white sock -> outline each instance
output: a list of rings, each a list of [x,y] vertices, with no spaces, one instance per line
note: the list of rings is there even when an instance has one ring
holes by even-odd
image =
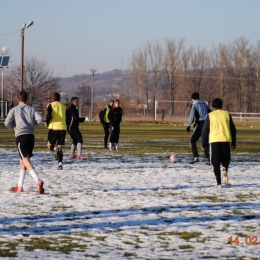
[[[30,174],[37,184],[38,184],[39,177],[35,170],[36,169],[33,169],[29,171]]]
[[[77,143],[77,150],[79,157],[82,153],[82,144],[81,143]]]
[[[112,148],[112,143],[109,143],[109,148]]]
[[[20,177],[19,178],[18,187],[23,187],[24,182],[26,175],[26,170],[20,170]]]
[[[71,146],[71,154],[74,155],[76,148],[76,147],[73,143]]]

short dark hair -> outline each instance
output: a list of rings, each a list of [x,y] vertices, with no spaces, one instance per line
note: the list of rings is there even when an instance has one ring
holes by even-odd
[[[118,99],[117,99],[113,102],[116,103],[120,104],[120,100]]]
[[[60,101],[60,94],[58,92],[54,92],[52,95],[52,99],[55,101]]]
[[[191,98],[195,100],[199,99],[199,93],[198,92],[194,92],[191,96]]]
[[[18,94],[18,100],[22,102],[26,102],[28,97],[28,95],[26,91],[20,91]]]
[[[222,100],[220,98],[216,98],[214,99],[213,99],[212,103],[212,107],[217,109],[221,109],[223,104]]]
[[[71,100],[71,102],[75,100],[79,100],[79,98],[77,97],[72,97]]]

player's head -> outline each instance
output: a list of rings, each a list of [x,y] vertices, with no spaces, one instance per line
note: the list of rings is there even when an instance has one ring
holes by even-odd
[[[53,102],[54,101],[60,101],[60,94],[58,92],[54,92],[52,95]]]
[[[199,99],[199,93],[198,92],[194,92],[191,96],[191,99],[195,100]]]
[[[212,107],[216,109],[221,109],[222,107],[223,102],[222,101],[220,98],[217,98],[213,99],[212,103]]]
[[[79,98],[77,97],[72,97],[71,99],[71,103],[75,106],[77,107],[79,102]]]
[[[18,101],[26,103],[28,96],[27,92],[25,91],[20,91],[18,94],[18,98],[17,96],[18,100]]]
[[[120,104],[120,100],[118,99],[117,98],[114,102],[114,107],[118,107]]]

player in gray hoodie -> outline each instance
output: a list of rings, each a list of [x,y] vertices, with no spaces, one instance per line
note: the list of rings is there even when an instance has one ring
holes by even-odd
[[[33,156],[33,151],[35,139],[34,134],[34,127],[42,122],[43,118],[35,108],[28,105],[26,103],[28,96],[27,91],[19,91],[17,99],[19,103],[18,105],[10,110],[4,123],[7,128],[14,129],[15,133],[17,147],[20,158],[20,177],[17,186],[10,189],[10,191],[15,192],[23,192],[23,186],[26,174],[26,170],[30,173],[32,177],[38,186],[38,193],[43,195],[44,191],[43,184],[45,183],[40,179],[33,166],[29,158]]]

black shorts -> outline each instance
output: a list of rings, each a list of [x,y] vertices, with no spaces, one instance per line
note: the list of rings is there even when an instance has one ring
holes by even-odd
[[[65,144],[66,130],[54,130],[50,129],[48,133],[48,140],[51,145],[63,145]]]
[[[80,129],[73,129],[71,130],[73,131],[69,132],[70,136],[73,141],[73,144],[76,145],[78,144],[76,143],[81,143],[82,145],[83,141],[82,135],[79,130]]]
[[[28,156],[31,157],[33,156],[33,150],[34,146],[35,138],[33,134],[29,134],[27,135],[21,135],[16,137],[16,145],[18,149],[18,152],[21,159],[22,159]]]

